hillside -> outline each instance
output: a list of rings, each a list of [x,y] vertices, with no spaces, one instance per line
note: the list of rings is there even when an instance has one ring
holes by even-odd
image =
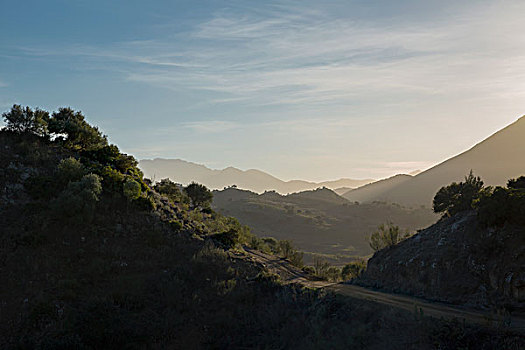
[[[453,217],[444,219],[395,246],[381,250],[370,259],[366,271],[355,283],[374,287],[456,304],[467,304],[482,307],[492,307],[506,305],[525,313],[525,228],[521,225],[509,224],[502,227],[488,228],[482,226],[474,212],[464,212]]]
[[[271,236],[281,239],[292,240],[298,248],[309,253],[325,254],[325,258],[335,264],[340,265],[357,257],[370,254],[371,250],[365,238],[382,223],[392,222],[410,231],[426,227],[436,221],[437,216],[428,209],[421,208],[411,209],[379,202],[359,205],[348,201],[327,188],[291,194],[284,196],[274,192],[266,192],[259,195],[249,191],[230,188],[220,191],[214,191],[213,208],[222,214],[235,217],[242,223],[251,227],[252,232],[260,236]],[[313,258],[311,254],[307,254],[304,259],[310,263]]]
[[[189,207],[181,192],[175,196],[160,194],[144,180],[132,156],[123,154],[96,129],[85,122],[82,115],[68,109],[62,109],[50,118],[36,119],[42,127],[23,126],[0,131],[0,254],[0,349],[162,349],[331,348],[406,349],[408,341],[413,341],[413,332],[417,332],[417,349],[429,349],[437,344],[443,349],[471,346],[483,340],[495,347],[510,341],[519,345],[515,336],[446,321],[415,320],[410,312],[392,309],[369,301],[354,299],[280,283],[278,278],[244,252],[238,243],[231,244],[226,237],[237,237],[240,243],[249,244],[249,231],[234,220],[205,209]],[[50,139],[48,132],[60,131],[65,137]],[[27,111],[20,113],[25,120],[34,115]]]
[[[378,200],[392,202],[410,206],[417,205],[431,206],[433,195],[443,186],[455,181],[461,181],[470,170],[483,179],[487,185],[504,185],[508,179],[525,174],[525,117],[522,117],[512,124],[494,134],[470,149],[419,174],[410,179],[386,188],[382,191],[357,191],[355,195],[359,194],[362,202],[368,202]],[[352,198],[352,191],[346,196]]]
[[[389,178],[381,180],[353,189],[349,190],[342,194],[342,198],[343,197],[350,201],[364,202],[368,202],[377,198],[380,198],[383,194],[388,192],[397,186],[414,178],[410,175],[400,174]]]
[[[234,185],[240,188],[259,193],[270,190],[274,190],[280,193],[285,194],[313,189],[321,187],[327,187],[333,189],[344,187],[355,188],[374,181],[370,179],[357,180],[351,179],[342,179],[317,183],[300,180],[283,181],[271,175],[259,170],[252,169],[244,171],[233,167],[230,167],[220,170],[211,169],[199,164],[193,163],[178,159],[162,159],[158,158],[151,160],[146,159],[139,162],[139,166],[144,173],[146,177],[158,179],[169,178],[175,182],[185,184],[194,181],[201,183],[212,189],[222,189]]]

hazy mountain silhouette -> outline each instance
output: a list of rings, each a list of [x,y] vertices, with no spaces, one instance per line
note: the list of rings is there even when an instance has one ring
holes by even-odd
[[[202,165],[178,159],[165,159],[157,158],[152,160],[146,159],[140,161],[139,166],[147,177],[158,180],[169,177],[172,181],[184,184],[194,181],[201,183],[212,189],[222,189],[234,185],[240,188],[258,192],[273,190],[284,194],[314,189],[321,187],[326,187],[333,189],[344,187],[351,188],[355,188],[374,181],[373,179],[353,180],[355,179],[342,179],[317,183],[308,181],[298,180],[284,181],[262,171],[252,169],[244,171],[233,167],[229,167],[221,170],[215,170]]]
[[[489,137],[468,150],[433,167],[413,177],[391,178],[382,183],[378,182],[344,194],[346,199],[368,202],[376,200],[399,203],[405,205],[431,205],[434,195],[441,187],[449,184],[454,181],[461,181],[468,172],[472,169],[475,175],[480,176],[487,185],[504,185],[509,178],[515,178],[525,174],[525,116]]]

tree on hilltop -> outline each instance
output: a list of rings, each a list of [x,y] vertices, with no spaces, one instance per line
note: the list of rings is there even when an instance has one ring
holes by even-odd
[[[211,202],[213,198],[212,192],[205,186],[201,184],[195,183],[197,182],[193,182],[185,187],[184,191],[188,196],[191,200],[192,204],[194,208],[199,207],[208,207]]]

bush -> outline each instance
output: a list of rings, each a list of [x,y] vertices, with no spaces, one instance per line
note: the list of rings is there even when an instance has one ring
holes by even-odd
[[[384,224],[379,226],[377,230],[371,235],[369,239],[369,243],[370,247],[374,250],[374,252],[382,249],[388,247],[392,246],[400,242],[409,236],[408,232],[402,233],[399,227],[390,223],[386,225]]]
[[[213,239],[227,249],[229,249],[235,246],[239,243],[240,243],[240,236],[239,232],[235,229],[231,229],[228,231],[212,235]]]
[[[86,173],[86,169],[82,163],[78,160],[72,157],[70,157],[61,160],[58,166],[58,172],[57,174],[59,181],[65,185],[71,181],[79,181]]]
[[[95,205],[99,198],[102,189],[99,176],[93,174],[83,175],[80,181],[70,182],[66,188],[53,203],[53,206],[56,213],[63,216],[77,219],[82,222],[89,222],[92,220],[95,208]]]
[[[181,185],[178,185],[167,178],[160,181],[156,183],[154,187],[155,191],[167,197],[172,201],[176,203],[189,203],[189,199],[180,189]]]
[[[156,205],[154,201],[151,197],[150,197],[141,196],[132,201],[132,202],[136,208],[143,211],[150,212],[156,209]]]
[[[140,197],[141,193],[141,185],[130,177],[127,177],[124,182],[123,185],[123,193],[126,198],[130,201],[136,200],[136,199]]]
[[[341,274],[343,280],[348,280],[359,277],[366,269],[366,262],[363,260],[357,260],[357,261],[346,264],[342,269]]]

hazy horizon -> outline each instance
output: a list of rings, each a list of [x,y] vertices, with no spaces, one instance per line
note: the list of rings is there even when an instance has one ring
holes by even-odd
[[[519,1],[462,3],[447,1],[360,2],[335,1],[325,5],[310,1],[239,2],[187,1],[144,3],[86,1],[58,2],[6,2],[0,17],[0,110],[7,111],[13,103],[53,110],[65,105],[83,111],[90,122],[99,126],[121,149],[139,159],[177,158],[219,169],[230,167],[261,170],[283,180],[299,179],[316,182],[342,178],[385,178],[401,173],[427,169],[466,150],[525,114],[525,37],[520,33],[525,4]]]

